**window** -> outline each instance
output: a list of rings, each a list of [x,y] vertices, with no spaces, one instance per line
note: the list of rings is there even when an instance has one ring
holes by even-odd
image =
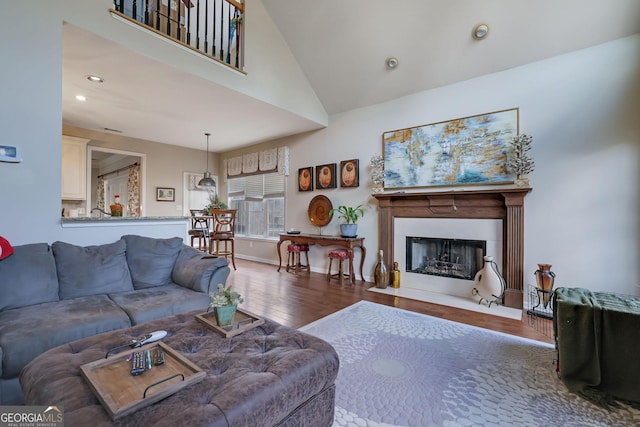
[[[263,238],[275,238],[284,232],[285,222],[285,187],[286,177],[277,173],[269,173],[228,179],[228,204],[230,208],[237,210],[235,231],[236,235]]]

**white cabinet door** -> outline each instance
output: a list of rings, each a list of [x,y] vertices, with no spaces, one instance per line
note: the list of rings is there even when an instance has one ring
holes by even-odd
[[[62,200],[86,200],[86,147],[89,140],[80,138],[63,135],[62,138]]]

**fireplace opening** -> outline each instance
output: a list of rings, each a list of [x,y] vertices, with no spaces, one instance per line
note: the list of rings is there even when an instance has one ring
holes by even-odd
[[[473,280],[477,272],[483,265],[483,257],[486,252],[486,240],[451,239],[443,238],[413,237],[406,236],[406,271],[408,272],[454,278],[466,280]]]

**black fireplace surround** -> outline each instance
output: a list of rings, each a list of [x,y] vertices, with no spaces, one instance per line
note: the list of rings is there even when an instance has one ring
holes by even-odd
[[[467,280],[473,280],[477,272],[483,265],[483,257],[486,252],[486,240],[473,240],[406,236],[406,272],[431,275]]]

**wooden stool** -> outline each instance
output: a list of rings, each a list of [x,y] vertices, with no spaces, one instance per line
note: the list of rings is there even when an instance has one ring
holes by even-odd
[[[310,274],[310,267],[308,255],[309,248],[309,244],[288,244],[288,257],[286,271],[289,273],[292,269],[294,274],[298,274],[301,271],[305,270]],[[301,263],[301,253],[304,252],[306,259],[306,265]]]
[[[350,272],[348,271],[345,273],[344,265],[345,266],[347,260],[349,260],[349,251],[346,249],[334,249],[329,251],[328,256],[330,261],[327,276],[328,283],[333,278],[339,279],[340,285],[343,285],[343,282],[345,275],[348,279],[348,283],[352,284]],[[338,273],[332,274],[331,271],[332,263],[335,258],[339,261],[338,269]]]

